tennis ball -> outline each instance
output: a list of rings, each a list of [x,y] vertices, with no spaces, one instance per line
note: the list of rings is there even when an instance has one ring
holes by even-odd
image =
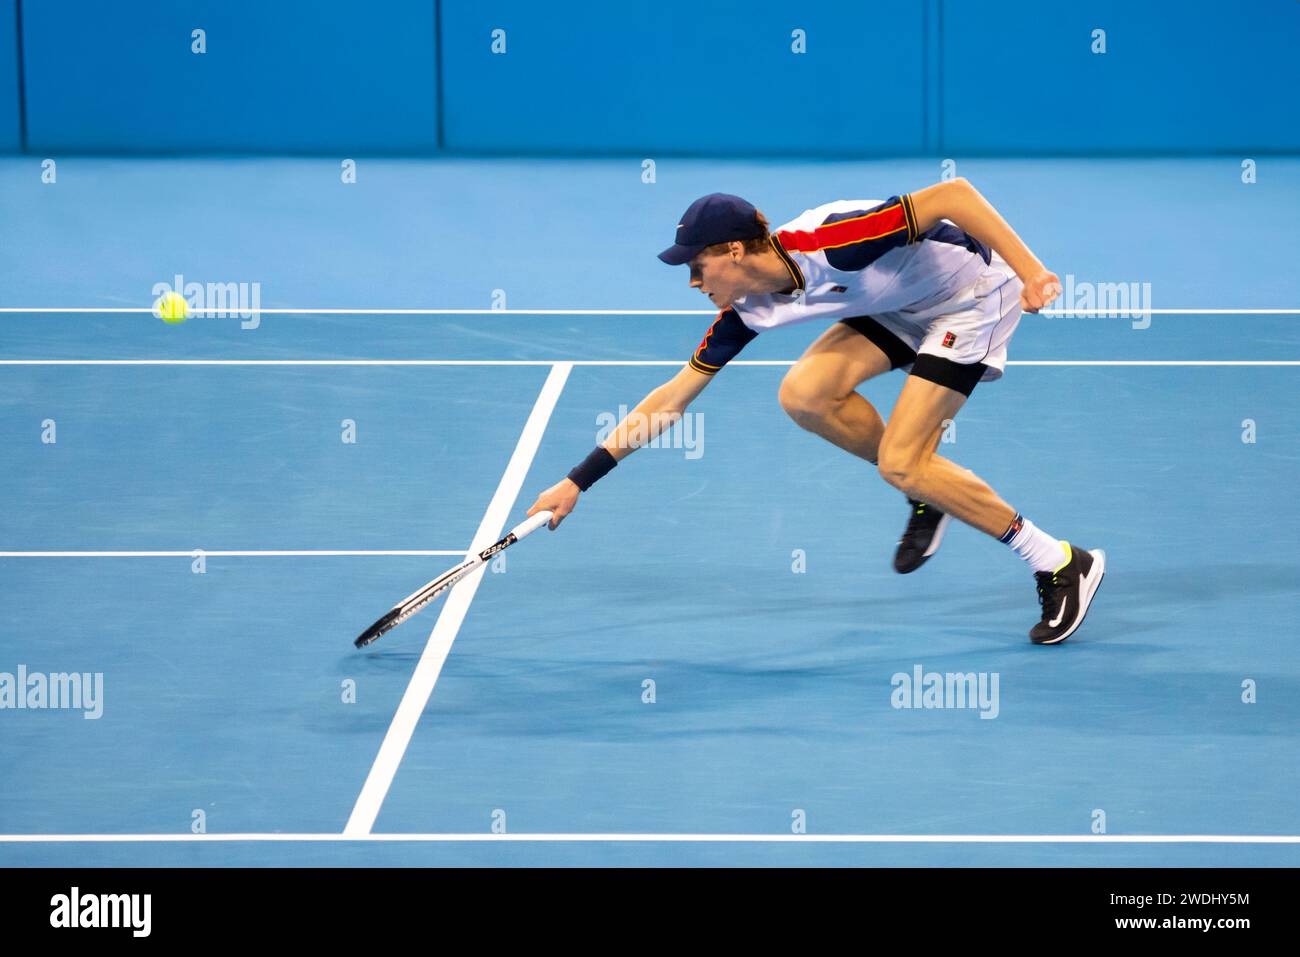
[[[153,308],[154,314],[169,324],[178,324],[184,322],[188,317],[188,304],[184,297],[176,292],[172,291],[166,293],[155,301]]]

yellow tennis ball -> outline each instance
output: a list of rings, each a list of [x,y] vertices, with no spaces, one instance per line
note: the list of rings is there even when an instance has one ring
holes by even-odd
[[[174,291],[166,293],[155,301],[153,309],[155,315],[170,324],[178,324],[184,322],[188,317],[188,304],[184,297]]]

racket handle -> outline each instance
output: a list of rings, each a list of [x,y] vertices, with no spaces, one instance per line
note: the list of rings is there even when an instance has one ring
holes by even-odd
[[[513,528],[509,534],[517,541],[522,539],[544,525],[548,524],[553,516],[553,512],[549,510],[543,510],[528,518]]]

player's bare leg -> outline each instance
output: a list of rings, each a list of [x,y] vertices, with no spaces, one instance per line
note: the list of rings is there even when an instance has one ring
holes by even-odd
[[[960,392],[916,376],[908,376],[893,411],[880,448],[879,469],[883,478],[913,499],[925,502],[994,537],[1002,536],[1017,513],[974,473],[938,455],[936,451],[945,423],[954,419],[967,399]]]
[[[972,472],[936,454],[936,439],[945,421],[953,419],[966,400],[962,393],[916,376],[908,376],[879,447],[879,469],[883,478],[912,498],[932,503],[942,511],[1010,545],[1034,570],[1043,617],[1029,634],[1034,643],[1049,644],[1062,642],[1080,626],[1105,571],[1105,553],[1070,547],[1070,543],[1056,540],[1027,521]]]
[[[843,449],[874,464],[878,462],[878,449],[885,432],[885,424],[875,407],[855,390],[861,383],[891,370],[889,360],[880,349],[858,332],[843,324],[834,324],[813,342],[785,376],[779,392],[779,400],[783,408],[797,424]]]
[[[801,427],[876,465],[886,425],[877,411],[856,389],[860,383],[890,370],[891,362],[882,349],[848,324],[836,324],[819,337],[792,368],[781,385],[780,404]],[[922,501],[908,499],[909,517],[894,557],[894,569],[906,574],[922,566],[939,548],[950,517]],[[935,432],[934,441],[936,446],[941,435]]]

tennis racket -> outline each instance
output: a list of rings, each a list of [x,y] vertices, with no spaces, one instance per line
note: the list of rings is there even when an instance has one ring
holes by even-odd
[[[426,584],[396,605],[355,639],[354,643],[357,648],[365,647],[421,610],[463,578],[481,566],[495,554],[529,535],[538,528],[549,523],[552,517],[552,511],[543,510],[516,526],[506,535],[497,542]]]

